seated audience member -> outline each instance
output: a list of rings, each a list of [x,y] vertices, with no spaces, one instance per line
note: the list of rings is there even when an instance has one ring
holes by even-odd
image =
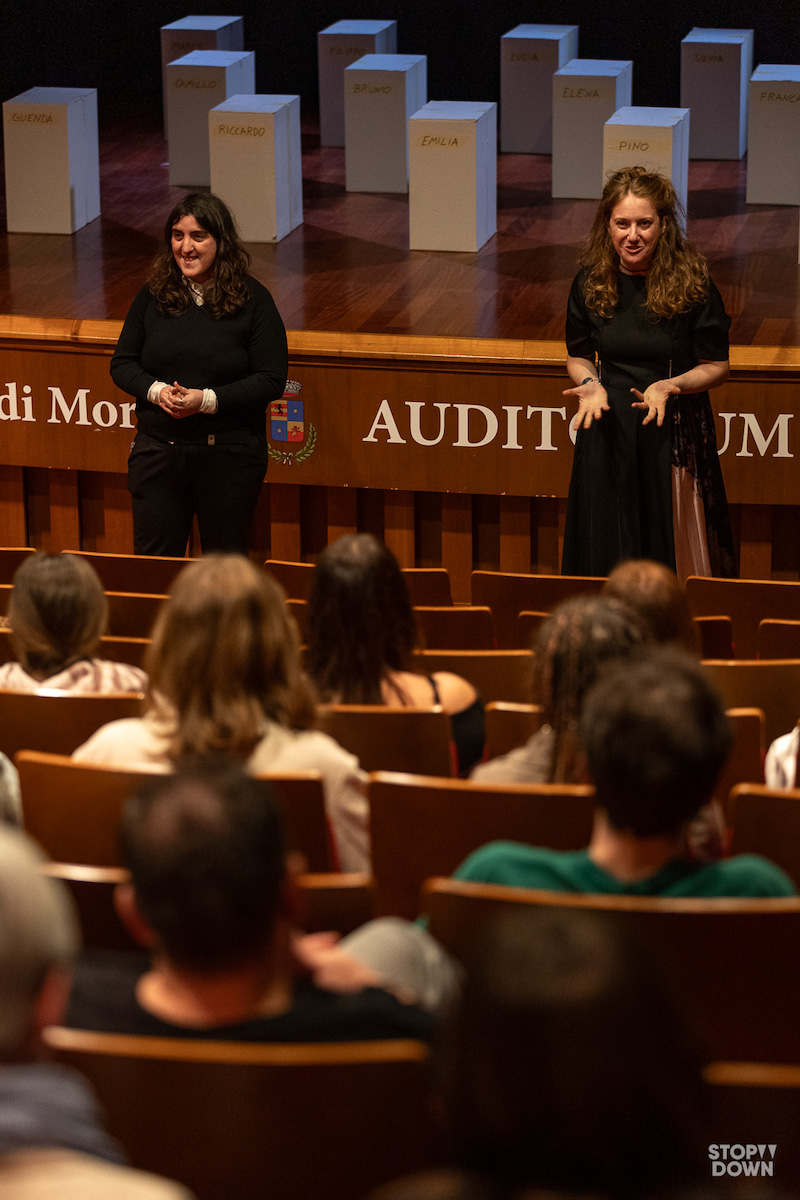
[[[542,910],[507,913],[479,927],[467,954],[462,994],[441,1039],[438,1076],[452,1150],[450,1167],[407,1177],[374,1192],[370,1200],[531,1200],[535,1197],[671,1197],[704,1195],[708,1172],[707,1103],[698,1056],[646,947],[622,937],[612,924],[595,912]]]
[[[798,787],[798,750],[800,746],[800,724],[789,733],[781,736],[772,742],[767,753],[765,763],[765,780],[767,787],[775,789],[789,789]]]
[[[189,766],[172,775],[149,780],[125,807],[121,831],[122,856],[131,874],[131,883],[117,890],[118,910],[137,940],[152,951],[149,962],[136,955],[87,954],[78,969],[66,1021],[75,1027],[132,1034],[201,1037],[248,1041],[339,1041],[430,1036],[432,1018],[417,1005],[404,1003],[382,987],[383,979],[368,961],[370,925],[333,946],[328,935],[299,936],[295,924],[294,864],[285,858],[279,812],[268,785],[255,780],[234,763],[211,762]],[[403,921],[406,961],[401,963],[405,993],[416,1000],[429,985],[440,987],[439,957],[445,955],[425,932]],[[353,943],[360,948],[358,958],[346,949]],[[380,920],[377,939],[382,953]]]
[[[633,609],[643,621],[654,643],[676,645],[699,657],[700,647],[697,631],[684,591],[675,573],[663,564],[649,560],[631,559],[618,564],[611,572],[602,590],[603,595],[617,600]]]
[[[316,770],[323,776],[327,806],[343,871],[369,870],[369,846],[366,777],[355,758],[324,733],[310,728],[315,719],[314,696],[300,669],[297,634],[277,583],[243,557],[210,555],[182,569],[156,621],[146,663],[150,679],[149,706],[144,717],[111,721],[74,752],[75,760],[122,768],[159,767],[166,771],[184,759],[221,755],[244,762],[253,774]]]
[[[594,682],[601,667],[611,659],[626,658],[641,646],[645,636],[641,622],[627,607],[605,597],[578,596],[561,604],[545,619],[537,632],[533,648],[533,701],[543,706],[542,724],[525,745],[476,767],[469,777],[482,783],[583,783],[582,765],[576,753],[576,732],[584,696]]]
[[[586,697],[578,737],[585,756],[589,780],[596,787],[596,806],[591,842],[585,851],[567,852],[498,841],[475,851],[455,873],[457,879],[573,892],[679,896],[794,896],[792,881],[775,865],[756,855],[742,855],[716,862],[702,863],[690,860],[686,848],[686,828],[698,811],[708,802],[730,746],[731,730],[720,700],[698,664],[681,651],[651,648],[636,659],[610,665]]]
[[[98,1107],[88,1086],[77,1072],[44,1060],[39,1036],[44,1025],[60,1023],[67,995],[71,963],[78,946],[78,931],[72,905],[62,884],[38,872],[39,855],[27,839],[15,831],[0,829],[0,1127],[0,1195],[18,1200],[42,1200],[52,1196],[64,1200],[191,1200],[187,1191],[166,1181],[123,1167],[120,1150],[101,1128]]]
[[[92,566],[84,560],[69,554],[51,554],[39,552],[27,558],[16,571],[9,603],[8,616],[12,639],[19,661],[0,665],[0,689],[35,691],[43,688],[74,692],[144,691],[147,685],[147,675],[139,667],[95,657],[107,625],[108,606],[101,582]]]
[[[440,704],[450,716],[460,773],[465,773],[481,758],[484,741],[483,705],[473,686],[460,676],[444,671],[427,676],[409,669],[417,637],[416,623],[407,587],[398,563],[387,547],[369,533],[343,536],[321,552],[314,574],[307,611],[308,667],[323,702],[342,704],[375,704],[396,707],[427,707]]]

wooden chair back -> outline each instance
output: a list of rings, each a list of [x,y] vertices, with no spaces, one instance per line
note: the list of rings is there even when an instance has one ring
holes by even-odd
[[[16,571],[25,559],[37,551],[31,547],[1,547],[0,552],[0,584],[11,584]]]
[[[357,756],[364,770],[418,771],[423,774],[448,776],[453,773],[450,717],[439,705],[426,708],[395,708],[378,705],[331,705],[320,706],[318,713],[320,727],[346,749]]]
[[[492,609],[497,646],[501,648],[513,648],[517,640],[518,614],[524,611],[540,611],[549,612],[564,600],[579,594],[598,593],[605,582],[605,578],[552,575],[537,575],[477,570],[472,573],[471,597],[473,605],[487,605]]]
[[[708,1144],[743,1145],[751,1156],[743,1161],[755,1165],[760,1180],[772,1175],[780,1190],[795,1194],[800,1190],[800,1140],[796,1137],[800,1124],[800,1065],[737,1061],[711,1063],[704,1073],[711,1095],[711,1125]],[[722,1162],[722,1152],[718,1151],[718,1162]],[[732,1161],[729,1151],[726,1162]]]
[[[468,650],[494,650],[495,646],[491,609],[479,606],[414,606],[414,613],[422,646],[429,649]]]
[[[730,753],[721,773],[714,795],[724,808],[727,824],[732,824],[728,805],[731,788],[742,783],[761,783],[763,779],[764,739],[764,713],[758,708],[734,708],[726,711],[733,730],[733,740]]]
[[[314,564],[301,562],[267,559],[263,566],[275,579],[279,583],[287,598],[294,599],[307,600],[314,571]]]
[[[121,867],[97,867],[80,864],[45,861],[40,866],[41,872],[64,883],[72,895],[79,921],[84,949],[142,951],[118,915],[114,901],[114,892],[117,886],[130,880],[129,872]],[[376,915],[374,883],[370,876],[364,874],[312,873],[296,878],[298,907],[297,926],[305,932],[335,931],[345,936],[369,921]]]
[[[701,657],[709,659],[734,659],[733,636],[733,625],[730,617],[719,615],[694,617],[694,624],[698,635]]]
[[[511,906],[584,909],[600,912],[656,951],[674,988],[675,993],[709,1058],[800,1063],[800,1025],[795,1018],[800,984],[800,898],[770,899],[685,899],[653,897],[581,895],[460,882],[450,879],[431,879],[424,887],[421,908],[429,916],[431,933],[458,956],[480,923]]]
[[[543,611],[522,611],[518,614],[517,631],[517,647],[531,650],[540,626],[549,614]]]
[[[304,644],[307,640],[307,600],[287,598],[285,604],[288,611],[296,623],[301,643]]]
[[[433,650],[415,651],[412,661],[412,668],[426,675],[441,671],[454,672],[471,682],[485,703],[495,700],[526,702],[531,698],[533,658],[529,650],[509,649],[505,650]]]
[[[703,660],[703,667],[721,695],[726,708],[757,707],[763,711],[765,719],[764,733],[767,747],[777,737],[790,731],[800,715],[800,660],[736,660],[727,661],[715,660]]]
[[[167,596],[166,595],[125,592],[106,592],[108,604],[108,633],[118,637],[150,638],[155,620]]]
[[[106,591],[156,594],[161,595],[168,593],[176,577],[187,564],[195,560],[191,558],[166,557],[70,550],[69,553],[81,558],[94,567]]]
[[[137,943],[117,913],[114,901],[114,893],[117,886],[130,880],[129,872],[121,867],[99,867],[82,864],[46,861],[40,864],[40,872],[62,882],[70,892],[76,909],[81,932],[82,949],[88,950],[141,951],[142,947]]]
[[[800,620],[790,620],[764,619],[759,622],[758,633],[758,659],[773,659],[800,658]]]
[[[732,788],[728,804],[729,822],[732,830],[731,853],[757,853],[773,861],[787,873],[800,891],[800,789],[773,790],[762,784],[740,783]]]
[[[97,658],[143,667],[145,654],[150,643],[150,638],[128,637],[119,637],[106,635],[101,638],[96,654]],[[0,664],[16,661],[11,628],[7,627],[0,627]]]
[[[403,568],[402,571],[413,606],[452,606],[453,602],[450,577],[447,568]]]
[[[485,734],[486,758],[490,760],[505,754],[523,745],[536,731],[539,727],[543,710],[541,705],[493,701],[485,707]]]
[[[719,579],[690,576],[685,585],[686,597],[694,617],[712,614],[728,614],[732,619],[734,651],[737,658],[754,659],[758,652],[758,625],[763,618],[797,619],[800,609],[800,583],[779,581]]]
[[[121,811],[127,797],[151,773],[144,770],[119,770],[76,761],[61,755],[23,751],[14,758],[19,771],[25,828],[53,860],[99,866],[120,866],[117,833]],[[288,846],[305,853],[309,871],[329,871],[337,865],[326,816],[322,780],[317,772],[299,772],[290,774],[258,776],[272,783],[283,811]]]
[[[38,692],[0,690],[0,749],[11,758],[21,749],[38,750],[69,755],[108,721],[141,715],[144,696],[140,693],[71,693],[42,690]]]
[[[432,1166],[437,1161],[428,1111],[429,1084],[426,1046],[412,1041],[317,1044],[259,1044],[126,1036],[50,1027],[44,1037],[54,1057],[87,1075],[99,1097],[109,1131],[125,1148],[133,1166],[175,1179],[189,1187],[198,1200],[269,1200],[308,1200],[311,1196],[333,1200],[362,1200],[373,1188],[406,1172]]]
[[[588,845],[593,819],[593,788],[564,785],[493,785],[380,772],[371,775],[369,789],[373,874],[376,881],[378,912],[382,915],[397,915],[412,919],[417,915],[420,886],[428,876],[452,873],[470,853],[494,839],[512,840],[559,849],[578,850]]]

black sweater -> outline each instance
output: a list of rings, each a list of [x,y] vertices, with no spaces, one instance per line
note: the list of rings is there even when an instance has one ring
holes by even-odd
[[[162,313],[147,286],[138,293],[128,313],[110,366],[112,379],[121,390],[135,397],[139,431],[160,441],[205,441],[209,433],[250,431],[265,436],[265,413],[269,403],[283,395],[287,372],[287,346],[285,328],[270,293],[256,279],[249,278],[250,296],[243,308],[231,316],[213,319],[204,307],[192,303],[187,311],[175,317]],[[175,381],[187,388],[212,388],[218,397],[217,414],[196,414],[178,421],[147,400],[148,389],[157,380],[170,385]]]

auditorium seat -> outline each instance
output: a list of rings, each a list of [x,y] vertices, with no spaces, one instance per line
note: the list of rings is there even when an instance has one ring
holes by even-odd
[[[796,1134],[800,1126],[800,1066],[795,1063],[775,1063],[729,1061],[711,1063],[704,1071],[705,1080],[710,1086],[710,1106],[709,1145],[744,1145],[751,1156],[742,1161],[758,1166],[748,1168],[762,1183],[751,1184],[757,1191],[775,1187],[782,1193],[795,1196],[800,1190],[800,1141]],[[719,1167],[713,1183],[724,1186],[734,1179],[736,1184],[742,1183],[745,1170],[730,1176]],[[721,1149],[717,1153],[717,1163],[735,1161],[728,1151],[724,1161]],[[771,1176],[770,1184],[762,1181]]]
[[[517,620],[517,644],[519,648],[531,649],[539,629],[543,622],[549,614],[544,611],[532,611],[528,610],[519,612]]]
[[[149,774],[144,770],[121,770],[75,761],[63,755],[22,751],[14,758],[19,771],[25,828],[53,860],[99,866],[120,866],[117,833],[120,813],[127,797]],[[289,848],[303,851],[310,871],[326,872],[338,867],[325,813],[323,784],[318,772],[309,772],[259,776],[271,782],[282,806]]]
[[[800,1063],[800,1023],[797,1019],[797,997],[800,992],[800,898],[760,899],[699,899],[573,894],[479,884],[439,878],[429,880],[423,889],[420,909],[429,916],[431,933],[458,956],[479,925],[493,914],[521,905],[559,909],[590,909],[601,913],[652,947],[661,956],[666,974],[708,1058]]]
[[[763,712],[757,708],[733,708],[726,711],[732,726],[733,740],[730,753],[720,775],[715,791],[715,796],[722,805],[726,815],[726,822],[731,825],[728,803],[731,790],[736,784],[747,783],[760,784],[763,780],[763,762],[765,750],[764,737],[765,722]]]
[[[71,550],[66,551],[89,562],[97,572],[106,591],[145,593],[164,595],[169,591],[176,576],[193,558],[166,557],[116,553],[91,552]]]
[[[414,771],[423,774],[450,776],[454,765],[450,716],[439,706],[425,708],[401,707],[397,708],[379,705],[329,705],[320,705],[318,710],[319,726],[343,747],[357,756],[363,770]]]
[[[449,573],[446,568],[403,568],[402,573],[408,589],[412,605],[433,606],[449,606],[453,605],[451,583]]]
[[[99,867],[82,864],[46,861],[39,866],[42,873],[62,881],[69,890],[75,903],[81,930],[81,940],[83,949],[120,950],[141,950],[118,915],[114,901],[114,891],[119,884],[130,882],[129,872],[121,867]],[[298,909],[296,924],[304,932],[335,931],[345,936],[375,917],[374,883],[370,876],[358,873],[311,873],[296,877]]]
[[[17,569],[26,558],[37,551],[31,547],[0,547],[0,584],[10,584]]]
[[[436,1155],[429,1106],[428,1051],[421,1043],[411,1041],[317,1044],[263,1044],[126,1036],[49,1027],[44,1041],[55,1058],[87,1075],[99,1097],[109,1132],[124,1146],[132,1165],[182,1182],[201,1200],[274,1198],[278,1200],[361,1200],[375,1187],[401,1174],[435,1165]]]
[[[529,650],[521,649],[493,650],[417,650],[412,657],[412,669],[427,675],[442,671],[452,672],[465,678],[474,686],[485,703],[495,700],[526,702],[531,698],[533,658]]]
[[[301,644],[305,643],[307,639],[307,600],[290,598],[286,597],[285,604],[288,611],[295,622],[296,623]]]
[[[44,688],[38,692],[0,690],[0,749],[11,758],[20,750],[35,750],[67,755],[74,751],[105,723],[117,719],[141,716],[144,697],[142,693],[78,693],[58,692]]]
[[[767,747],[777,737],[790,731],[795,725],[800,714],[800,660],[703,660],[703,668],[721,695],[726,708],[757,707],[763,711],[765,719],[765,737]]]
[[[467,781],[425,778],[421,776],[378,772],[370,777],[369,791],[373,874],[376,880],[378,913],[415,918],[421,885],[428,876],[452,873],[471,852],[495,839],[510,839],[558,849],[582,849],[588,844],[592,828],[594,791],[591,787],[563,785],[483,785]]]
[[[800,620],[783,620],[766,618],[760,621],[758,631],[758,659],[800,658]]]
[[[429,649],[476,650],[489,650],[496,649],[491,610],[484,606],[426,606],[414,605],[414,611],[421,647]]]
[[[770,789],[764,785],[744,782],[733,787],[728,802],[729,822],[732,830],[731,853],[758,853],[768,858],[784,869],[800,891],[800,789]]]
[[[542,611],[549,612],[564,600],[579,594],[597,594],[606,580],[601,577],[590,577],[522,574],[477,570],[471,573],[471,604],[489,606],[493,612],[495,634],[499,648],[512,648],[516,645],[518,629],[518,615],[524,611]]]
[[[287,598],[292,599],[307,600],[314,571],[314,563],[296,562],[268,559],[263,564],[268,573],[279,583]]]
[[[490,760],[505,754],[523,745],[539,728],[542,712],[542,705],[493,701],[486,706],[485,717],[486,758]]]
[[[796,619],[800,613],[800,582],[720,579],[689,576],[685,586],[687,601],[694,617],[712,614],[728,614],[732,619],[734,652],[738,659],[754,659],[758,653],[758,629],[760,621],[765,618]]]
[[[133,592],[105,592],[108,605],[108,634],[119,637],[150,638],[155,620],[165,600],[167,595]]]
[[[699,641],[701,657],[711,659],[730,659],[734,658],[733,629],[731,618],[727,616],[717,615],[709,615],[693,618]]]

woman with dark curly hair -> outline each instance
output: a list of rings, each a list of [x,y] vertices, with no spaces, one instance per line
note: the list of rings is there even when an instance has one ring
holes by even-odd
[[[392,707],[425,707],[439,704],[449,714],[460,772],[465,772],[481,758],[484,741],[483,705],[471,683],[451,672],[436,672],[429,677],[409,669],[417,636],[416,621],[402,571],[390,550],[374,536],[363,533],[341,537],[322,552],[317,563],[309,599],[307,622],[308,640],[307,667],[323,701],[333,703],[386,705]]]
[[[689,574],[735,576],[735,556],[708,392],[727,379],[729,318],[703,258],[682,231],[680,206],[672,184],[664,177],[636,166],[619,171],[608,179],[571,293],[567,313],[567,371],[574,385],[563,394],[577,397],[579,409],[571,424],[577,435],[565,533],[562,573],[606,576],[616,563],[628,558],[649,558],[671,567],[684,580]]]
[[[137,434],[129,458],[128,484],[133,500],[135,552],[179,557],[185,553],[193,518],[197,516],[203,552],[247,552],[251,520],[267,467],[266,411],[271,401],[282,397],[287,373],[287,346],[284,326],[269,291],[247,273],[251,259],[238,238],[232,216],[224,203],[212,194],[190,193],[167,216],[163,245],[156,256],[148,281],[132,303],[111,363],[111,375],[118,388],[136,397]]]

